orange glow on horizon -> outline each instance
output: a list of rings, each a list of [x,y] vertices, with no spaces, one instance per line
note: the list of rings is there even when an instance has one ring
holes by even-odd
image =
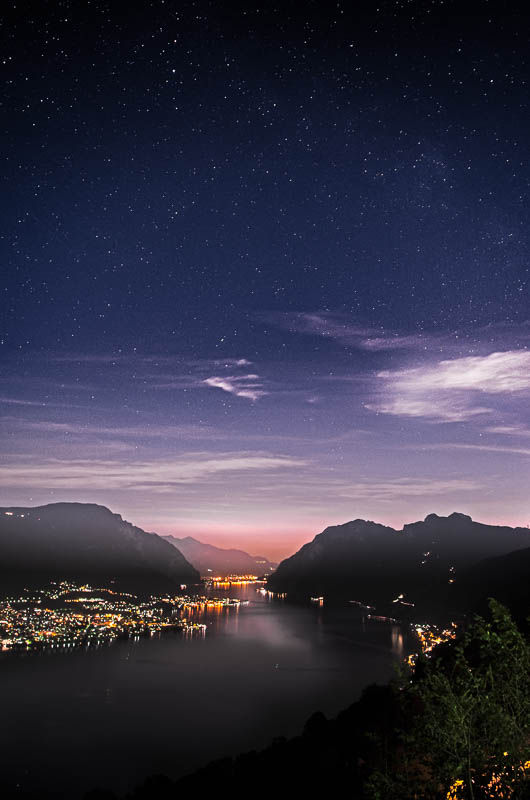
[[[417,514],[397,517],[393,515],[388,517],[383,513],[364,514],[352,512],[348,517],[331,513],[327,518],[317,517],[303,525],[268,526],[236,523],[212,524],[201,522],[166,521],[158,523],[147,518],[134,520],[143,530],[154,531],[162,535],[172,535],[178,538],[190,536],[204,543],[226,549],[232,548],[242,550],[254,556],[263,556],[276,563],[290,556],[327,527],[346,523],[357,518],[362,518],[400,530],[406,524],[422,520],[430,513],[436,513],[440,516],[447,516],[455,511],[470,515],[474,521],[490,525],[517,527],[527,527],[527,522],[518,518],[514,519],[508,516],[501,519],[479,510],[462,508],[458,503],[452,508],[421,510]]]
[[[237,549],[242,550],[254,556],[264,556],[272,561],[277,562],[291,555],[304,544],[310,541],[328,525],[337,523],[324,523],[319,527],[316,521],[315,526],[275,529],[245,525],[205,525],[195,526],[184,523],[170,524],[157,524],[146,520],[142,520],[137,523],[145,530],[154,531],[162,535],[172,535],[178,538],[190,536],[204,543],[225,549]]]

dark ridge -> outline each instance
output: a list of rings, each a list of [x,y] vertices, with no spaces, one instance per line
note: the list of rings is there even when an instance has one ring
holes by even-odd
[[[463,610],[481,603],[487,598],[489,584],[499,590],[494,594],[510,605],[510,597],[528,600],[528,571],[517,560],[517,552],[530,547],[530,529],[482,524],[462,513],[454,513],[447,517],[430,514],[422,521],[407,524],[400,530],[359,519],[326,529],[292,556],[282,561],[268,581],[270,590],[287,593],[293,600],[323,595],[329,599],[352,599],[389,606],[397,596],[404,593],[406,601],[415,602],[416,611]],[[393,608],[402,616],[407,608],[399,604]],[[497,564],[494,559],[501,559],[510,553],[514,554]]]
[[[79,503],[58,503],[33,508],[17,507],[0,508],[0,577],[3,589],[12,589],[22,584],[33,586],[44,581],[66,579],[106,583],[113,581],[121,588],[141,591],[158,590],[170,591],[175,589],[182,583],[197,583],[200,579],[199,574],[178,550],[156,534],[145,532],[103,506]]]

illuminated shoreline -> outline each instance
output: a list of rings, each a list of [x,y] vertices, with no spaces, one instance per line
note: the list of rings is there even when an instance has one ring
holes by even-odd
[[[192,597],[187,595],[153,596],[142,602],[134,595],[104,587],[95,588],[87,584],[79,585],[72,582],[65,581],[52,584],[43,589],[27,590],[20,596],[0,600],[0,649],[3,653],[49,649],[73,649],[81,647],[99,646],[119,639],[152,636],[168,631],[180,631],[187,635],[199,634],[205,636],[207,624],[191,620],[189,616],[227,607],[239,607],[241,601],[224,598]]]

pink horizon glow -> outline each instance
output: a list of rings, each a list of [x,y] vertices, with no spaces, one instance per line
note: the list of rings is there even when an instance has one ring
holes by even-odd
[[[139,520],[135,523],[145,530],[155,532],[161,535],[172,535],[178,538],[192,537],[204,543],[227,549],[240,549],[252,555],[260,555],[277,562],[292,555],[299,549],[328,527],[346,523],[358,517],[342,518],[334,518],[330,515],[328,519],[317,519],[303,526],[289,526],[253,525],[250,533],[248,525],[185,523],[151,523],[146,520]],[[455,511],[471,516],[474,521],[495,526],[528,527],[528,523],[519,517],[509,515],[501,519],[495,515],[472,513],[468,510],[455,509]],[[415,516],[404,516],[388,518],[372,516],[370,521],[400,530],[407,524],[422,520],[427,514],[419,514]],[[437,513],[441,516],[448,516],[452,511],[434,511],[427,513]]]
[[[310,526],[301,528],[279,527],[251,527],[253,532],[249,533],[249,526],[226,525],[176,524],[152,524],[147,521],[138,521],[138,525],[145,530],[155,532],[161,535],[171,535],[181,539],[190,536],[204,543],[226,549],[238,549],[247,552],[251,555],[259,555],[268,558],[272,561],[277,562],[290,556],[306,543],[310,541],[328,525],[324,523],[319,529],[318,523],[314,529]]]

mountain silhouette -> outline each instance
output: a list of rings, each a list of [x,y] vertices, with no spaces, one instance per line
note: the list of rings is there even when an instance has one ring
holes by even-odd
[[[176,590],[181,583],[197,583],[201,577],[178,550],[156,534],[148,533],[124,520],[104,506],[79,503],[57,503],[33,508],[16,507],[0,508],[0,574],[2,586],[35,585],[40,582],[58,579],[82,580],[92,583],[113,581],[122,588],[129,587],[133,590]]]
[[[215,575],[225,576],[229,574],[253,574],[259,576],[273,571],[276,566],[264,557],[250,555],[246,552],[236,549],[225,549],[201,542],[192,537],[178,538],[170,535],[162,537],[177,548],[195,568],[199,570],[200,574],[205,577]]]
[[[510,553],[530,547],[530,529],[481,524],[465,514],[454,513],[447,517],[430,514],[422,521],[404,525],[402,530],[359,519],[326,529],[292,556],[281,562],[276,571],[268,580],[269,589],[288,593],[290,597],[306,598],[314,595],[359,600],[369,603],[390,603],[402,593],[408,601],[428,610],[443,604],[453,606],[452,595],[461,602],[466,601],[466,590],[461,581],[474,586],[473,597],[475,602],[488,577],[496,573],[495,564],[488,566],[485,560],[503,557]],[[517,552],[504,565],[517,564]]]

